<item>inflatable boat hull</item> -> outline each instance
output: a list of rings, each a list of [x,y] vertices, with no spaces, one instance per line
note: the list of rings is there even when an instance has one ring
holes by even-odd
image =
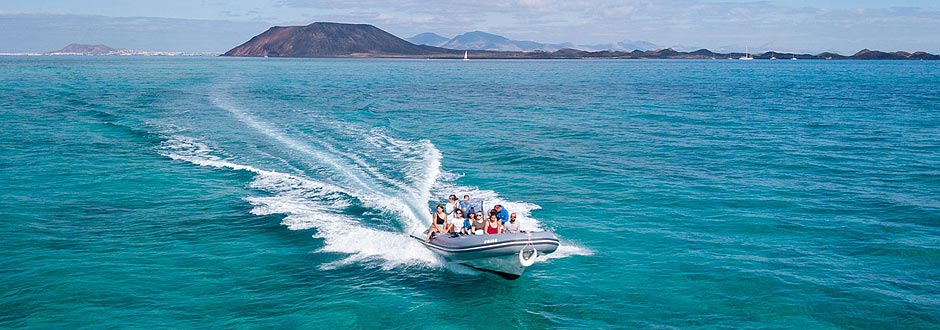
[[[462,264],[483,271],[493,273],[507,279],[515,279],[519,278],[527,266],[530,266],[536,256],[547,255],[558,249],[559,239],[552,232],[534,232],[529,233],[485,235],[467,235],[447,234],[435,235],[429,242],[425,242],[423,237],[412,236],[431,250],[443,256],[446,260]],[[533,249],[538,252],[532,254]]]

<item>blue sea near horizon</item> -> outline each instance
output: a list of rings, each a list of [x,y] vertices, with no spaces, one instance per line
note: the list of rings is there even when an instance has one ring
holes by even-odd
[[[940,321],[940,64],[926,61],[533,60],[271,59],[112,57],[0,57],[0,232],[4,233],[0,266],[0,328],[543,328],[931,329]],[[563,242],[559,250],[528,269],[520,280],[508,281],[445,262],[407,236],[429,223],[428,207],[452,193],[467,193],[520,213],[524,227],[554,230]]]

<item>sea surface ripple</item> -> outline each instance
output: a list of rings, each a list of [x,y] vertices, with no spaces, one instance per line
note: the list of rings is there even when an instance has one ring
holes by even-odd
[[[523,60],[242,59],[222,58],[0,57],[0,232],[4,233],[0,272],[0,328],[520,328],[931,329],[940,324],[940,67],[934,62],[893,61]],[[511,282],[445,262],[408,237],[430,222],[428,207],[452,193],[468,193],[519,213],[524,227],[554,230],[562,239],[562,248]]]

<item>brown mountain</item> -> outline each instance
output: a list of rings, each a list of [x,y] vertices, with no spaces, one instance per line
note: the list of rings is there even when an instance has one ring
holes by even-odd
[[[914,59],[929,60],[933,60],[940,59],[938,56],[923,52],[907,53],[909,52],[899,51],[890,53],[879,51],[875,51],[864,49],[851,56],[852,59],[873,59],[896,60]]]
[[[927,53],[922,51],[919,51],[915,52],[909,56],[910,59],[929,60],[940,60],[940,55],[936,55]]]
[[[411,57],[441,54],[455,54],[459,51],[423,45],[415,45],[371,25],[318,22],[305,26],[273,27],[251,39],[247,42],[226,52],[223,56],[272,57]]]
[[[875,51],[867,49],[864,49],[851,56],[851,58],[856,59],[906,59],[910,54],[889,53],[880,51]]]

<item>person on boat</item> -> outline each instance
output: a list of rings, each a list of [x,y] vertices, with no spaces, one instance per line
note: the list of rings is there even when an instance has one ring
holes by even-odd
[[[469,195],[464,195],[462,200],[460,202],[460,208],[466,212],[464,216],[470,216],[468,215],[474,213],[475,209],[474,206],[471,201]]]
[[[448,216],[452,216],[454,214],[455,210],[459,208],[459,203],[456,196],[457,195],[451,195],[449,196],[447,204],[445,206],[446,213]]]
[[[486,223],[485,232],[490,235],[494,234],[498,234],[502,232],[503,228],[502,229],[502,224],[496,216],[495,214],[490,216],[489,220]]]
[[[466,223],[466,219],[464,217],[463,211],[459,208],[455,210],[454,215],[453,222],[450,223],[455,226],[455,232],[456,230],[456,225],[459,224],[461,225],[461,228],[463,228],[465,223]]]
[[[484,219],[482,211],[477,211],[471,219],[474,219],[471,223],[472,229],[472,233],[475,235],[483,235],[485,232],[486,220]]]
[[[517,217],[516,213],[512,213],[511,215],[510,213],[510,220],[503,226],[506,233],[519,233],[520,231],[519,225],[517,221]]]
[[[471,212],[467,212],[468,216],[463,222],[463,226],[461,228],[461,234],[463,234],[468,235],[472,233],[473,227],[473,223],[476,219],[476,214]]]
[[[445,209],[443,205],[439,204],[436,207],[436,211],[432,217],[432,222],[430,227],[425,241],[428,242],[434,233],[449,233],[454,231],[453,224],[452,224],[447,221],[447,214],[445,213]]]
[[[504,224],[508,221],[509,217],[509,212],[499,204],[496,204],[494,208],[495,209],[497,218],[502,222],[500,223]]]

